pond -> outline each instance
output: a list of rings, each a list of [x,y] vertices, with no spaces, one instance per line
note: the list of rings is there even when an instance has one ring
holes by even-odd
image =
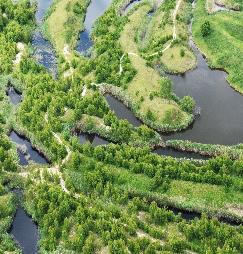
[[[81,53],[85,53],[86,52],[92,47],[93,43],[91,37],[90,38],[92,28],[94,24],[98,17],[102,16],[107,9],[110,5],[112,1],[113,0],[91,0],[91,2],[87,9],[87,11],[84,23],[84,31],[81,32],[80,35],[77,45],[76,50]]]
[[[38,230],[37,226],[34,222],[28,215],[23,208],[19,207],[16,212],[10,231],[10,233],[14,238],[20,247],[23,253],[26,254],[33,254],[37,253],[38,241]]]
[[[39,237],[38,232],[38,228],[36,224],[21,206],[21,205],[23,201],[22,197],[23,197],[22,191],[19,189],[13,189],[12,192],[16,195],[17,199],[17,209],[9,232],[14,238],[17,243],[24,254],[33,254],[37,253],[38,245],[38,239]]]
[[[18,153],[20,160],[20,164],[22,165],[26,165],[28,164],[28,160],[31,160],[37,163],[44,164],[48,163],[47,159],[40,153],[34,148],[33,148],[31,144],[25,137],[21,136],[15,132],[13,131],[12,130],[9,136],[12,142],[16,143],[18,148]]]

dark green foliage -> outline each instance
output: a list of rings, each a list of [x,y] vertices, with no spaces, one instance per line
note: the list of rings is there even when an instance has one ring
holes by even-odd
[[[211,26],[209,21],[205,21],[201,26],[201,33],[203,37],[204,37],[208,36],[211,32]]]
[[[193,113],[193,111],[195,107],[196,104],[193,98],[189,96],[185,96],[181,99],[180,104],[180,105],[183,111],[185,111],[189,113]]]

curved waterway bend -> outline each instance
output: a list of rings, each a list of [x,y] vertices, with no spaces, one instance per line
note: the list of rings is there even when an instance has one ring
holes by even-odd
[[[107,94],[108,95],[105,95],[106,100],[111,109],[115,112],[116,116],[121,119],[125,119],[130,123],[136,127],[138,127],[143,123],[138,119],[136,118],[133,112],[129,109],[121,102],[117,99],[111,95]]]
[[[197,104],[201,109],[201,115],[194,123],[191,127],[184,131],[172,134],[166,137],[168,139],[185,139],[201,143],[222,144],[229,145],[243,142],[243,96],[230,87],[226,80],[227,74],[223,71],[210,69],[206,61],[200,52],[191,40],[191,45],[197,57],[198,65],[196,69],[188,72],[184,75],[169,75],[169,76],[173,82],[174,90],[177,95],[181,97],[187,95],[193,96]]]
[[[81,32],[77,45],[76,50],[80,52],[81,53],[85,53],[89,49],[92,47],[93,43],[90,36],[92,28],[94,24],[98,17],[102,16],[107,9],[110,5],[112,1],[113,0],[91,0],[91,2],[87,9],[87,11],[84,23],[84,31]]]
[[[57,74],[57,62],[54,48],[53,47],[49,41],[45,39],[41,31],[41,27],[45,13],[49,8],[52,3],[52,0],[37,0],[37,9],[36,16],[35,14],[37,24],[37,28],[34,32],[32,39],[32,45],[34,48],[34,56],[38,62],[38,63],[42,65],[54,74],[55,77]]]

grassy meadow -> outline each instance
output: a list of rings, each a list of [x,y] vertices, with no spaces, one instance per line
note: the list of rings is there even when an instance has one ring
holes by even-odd
[[[198,0],[196,6],[193,27],[193,32],[194,38],[201,51],[205,54],[211,67],[216,68],[221,68],[227,71],[229,75],[228,75],[227,79],[232,87],[241,93],[243,93],[243,46],[242,42],[243,38],[243,12],[230,12],[224,11],[218,12],[214,14],[208,14],[205,9],[205,0]],[[210,21],[211,31],[209,35],[203,38],[201,31],[201,27],[205,20]]]

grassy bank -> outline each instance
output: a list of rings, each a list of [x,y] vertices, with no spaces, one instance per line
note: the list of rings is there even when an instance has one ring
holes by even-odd
[[[219,145],[209,144],[205,144],[193,142],[186,140],[169,140],[167,141],[166,142],[166,146],[167,146],[180,150],[191,152],[199,153],[203,155],[210,156],[217,156],[224,155],[228,156],[233,159],[241,159],[243,155],[243,151],[242,144],[229,146]]]
[[[196,4],[193,27],[193,33],[196,43],[207,58],[210,66],[214,68],[220,68],[226,70],[229,74],[227,78],[231,86],[239,92],[243,93],[243,74],[241,71],[243,68],[243,47],[242,43],[243,35],[241,31],[243,31],[243,12],[228,12],[226,11],[220,12],[210,15],[206,12],[205,7],[205,0],[199,0]],[[201,28],[202,24],[206,21],[209,21],[211,29],[209,35],[205,36],[202,35]]]
[[[145,58],[155,65],[160,64],[165,71],[172,73],[184,73],[187,71],[196,67],[196,58],[189,46],[189,39],[190,33],[188,28],[191,20],[192,12],[191,3],[183,0],[173,1],[166,0],[155,9],[151,16],[147,16],[144,20],[144,25],[139,28],[136,38],[139,46],[139,48]]]

